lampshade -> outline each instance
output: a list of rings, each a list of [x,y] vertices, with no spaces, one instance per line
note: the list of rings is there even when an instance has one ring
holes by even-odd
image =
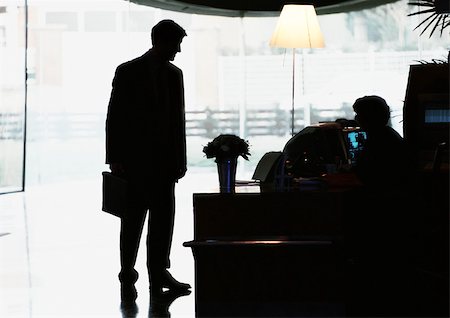
[[[315,9],[313,5],[302,5],[288,4],[283,7],[274,32],[272,36],[269,44],[271,47],[292,48],[320,48],[324,47],[324,42]]]

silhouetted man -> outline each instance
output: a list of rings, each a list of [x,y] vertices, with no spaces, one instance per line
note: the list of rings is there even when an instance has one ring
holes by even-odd
[[[385,100],[378,96],[364,96],[356,100],[353,107],[356,114],[355,119],[367,136],[363,149],[356,161],[355,172],[365,186],[355,198],[355,208],[346,211],[346,244],[347,252],[353,263],[348,266],[348,278],[351,282],[347,284],[350,306],[348,316],[388,316],[397,317],[410,315],[410,299],[412,288],[410,272],[411,249],[414,235],[416,231],[413,203],[414,194],[410,192],[411,175],[410,162],[407,150],[402,137],[389,125],[390,109]]]
[[[355,171],[365,186],[378,190],[386,190],[393,189],[397,192],[401,186],[405,184],[409,172],[406,148],[402,137],[393,128],[389,126],[390,116],[390,109],[385,100],[378,96],[373,95],[359,98],[355,101],[353,108],[356,114],[355,119],[359,125],[367,134],[367,139],[356,163]]]
[[[170,62],[180,50],[181,41],[187,35],[183,28],[171,20],[162,20],[153,27],[151,34],[152,48],[141,56],[118,66],[113,81],[106,123],[106,160],[113,174],[121,175],[128,181],[129,189],[126,215],[121,218],[120,247],[121,270],[119,274],[121,285],[121,296],[123,301],[134,301],[138,295],[134,285],[138,278],[138,272],[134,269],[139,245],[147,210],[149,210],[147,245],[147,261],[152,297],[163,294],[162,288],[168,288],[173,291],[187,290],[191,285],[176,281],[167,270],[170,266],[169,257],[173,231],[175,206],[174,201],[174,185],[186,173],[186,149],[183,76],[182,71]]]

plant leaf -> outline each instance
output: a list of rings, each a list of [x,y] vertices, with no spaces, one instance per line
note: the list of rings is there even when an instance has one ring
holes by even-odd
[[[432,14],[434,15],[430,16],[434,18],[425,26],[423,30],[420,34],[421,36],[430,26],[438,17],[438,15],[436,14]]]
[[[415,5],[421,7],[434,7],[434,4],[432,3],[427,3],[415,2],[411,2],[407,4],[411,5]]]
[[[429,37],[431,38],[432,35],[439,25],[442,18],[443,18],[442,16],[438,16],[438,17],[437,21],[436,21],[434,26],[430,33]],[[431,24],[430,22],[429,26]]]
[[[447,20],[448,16],[446,14],[443,18],[442,24],[440,32],[440,36],[442,36],[443,32],[446,27],[450,26],[450,20]]]
[[[428,10],[420,11],[408,14],[408,16],[411,16],[421,14],[428,13],[432,12],[435,13],[435,10],[433,9],[426,9]]]
[[[419,0],[415,1],[409,1],[408,4],[419,3],[417,4],[428,3],[434,4],[434,1],[436,0]]]
[[[414,29],[415,30],[419,28],[419,27],[430,19],[434,17],[432,16],[436,16],[433,14],[431,15],[427,18],[418,24]]]
[[[446,20],[450,17],[449,16],[445,16],[444,18],[443,25],[444,28],[450,26],[450,20]]]

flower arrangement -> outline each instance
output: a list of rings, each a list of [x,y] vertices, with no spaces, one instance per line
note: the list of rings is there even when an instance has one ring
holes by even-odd
[[[221,134],[215,138],[205,146],[204,145],[203,151],[207,158],[216,158],[216,162],[229,158],[233,158],[235,157],[242,156],[245,160],[249,160],[248,156],[250,156],[249,150],[249,146],[248,142],[235,135],[229,134]]]

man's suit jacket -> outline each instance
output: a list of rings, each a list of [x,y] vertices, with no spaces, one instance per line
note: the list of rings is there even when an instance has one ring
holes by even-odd
[[[181,70],[169,62],[162,62],[155,58],[154,52],[150,50],[141,56],[118,66],[113,81],[106,122],[106,163],[124,163],[128,175],[131,179],[150,178],[161,180],[175,181],[186,172],[186,145],[183,74]]]

